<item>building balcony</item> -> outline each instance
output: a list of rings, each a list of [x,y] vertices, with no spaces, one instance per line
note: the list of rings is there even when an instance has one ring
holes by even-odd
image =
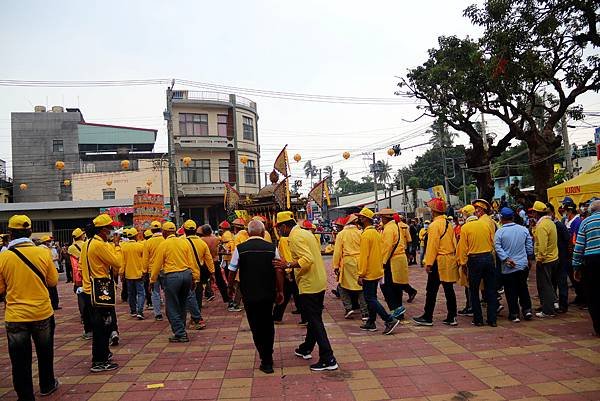
[[[174,143],[176,150],[181,149],[199,148],[214,149],[233,149],[234,145],[233,140],[228,140],[228,137],[214,136],[174,136]]]
[[[222,196],[224,193],[225,185],[222,183],[178,183],[178,192],[180,196],[216,196],[214,195]]]
[[[222,105],[229,107],[233,107],[233,99],[234,95],[230,95],[225,93],[201,91],[173,90],[173,103],[190,104],[195,104],[193,103],[208,105],[212,104],[215,105]],[[257,108],[256,102],[244,97],[235,95],[235,100],[236,106],[247,108],[251,111],[256,112]]]

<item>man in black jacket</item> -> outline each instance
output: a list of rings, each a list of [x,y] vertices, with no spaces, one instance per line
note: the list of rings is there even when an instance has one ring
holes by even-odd
[[[261,360],[260,370],[269,374],[274,373],[273,366],[273,356],[274,332],[273,303],[281,304],[284,298],[283,291],[284,271],[273,267],[272,261],[279,257],[276,246],[264,240],[265,227],[262,222],[254,220],[249,223],[248,228],[249,239],[236,247],[229,265],[229,283],[234,283],[236,272],[239,272],[239,283],[248,322],[253,335],[253,339]],[[234,289],[229,285],[230,296],[233,296]]]

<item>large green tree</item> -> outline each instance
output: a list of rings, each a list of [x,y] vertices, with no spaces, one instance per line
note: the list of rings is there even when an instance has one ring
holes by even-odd
[[[600,58],[595,50],[598,45],[598,2],[593,0],[486,0],[482,7],[470,6],[464,14],[484,30],[480,40],[439,37],[439,48],[430,50],[428,60],[421,66],[411,70],[400,84],[413,96],[424,101],[424,114],[440,118],[455,129],[467,133],[473,147],[466,153],[468,166],[472,169],[482,196],[489,199],[493,191],[489,163],[506,149],[513,138],[527,142],[529,159],[538,198],[546,198],[546,189],[552,180],[553,158],[562,141],[555,129],[562,116],[567,112],[572,119],[582,118],[581,109],[576,106],[575,101],[583,92],[600,90]],[[474,124],[476,117],[481,113],[496,117],[505,124],[506,130],[496,143],[486,143]],[[543,125],[536,124],[542,119]]]

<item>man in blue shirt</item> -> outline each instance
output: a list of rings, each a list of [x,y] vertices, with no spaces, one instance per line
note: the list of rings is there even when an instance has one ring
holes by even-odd
[[[531,302],[527,282],[530,265],[534,259],[534,255],[533,242],[528,230],[523,226],[514,223],[514,213],[512,209],[505,207],[500,210],[502,226],[495,234],[495,247],[497,255],[501,263],[501,272],[503,276],[503,280],[505,292],[509,309],[509,320],[516,323],[520,322],[519,315],[519,304],[521,307],[522,315],[525,320],[531,320],[533,316]]]
[[[589,312],[593,322],[594,331],[596,336],[600,336],[600,291],[597,290],[600,288],[600,200],[594,200],[591,204],[589,208],[591,215],[583,220],[578,231],[573,256],[573,267],[575,271],[575,279],[582,282],[588,303]]]

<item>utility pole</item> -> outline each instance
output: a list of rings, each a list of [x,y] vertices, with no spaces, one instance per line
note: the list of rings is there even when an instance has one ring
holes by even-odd
[[[466,205],[468,201],[467,200],[467,192],[465,176],[465,168],[462,168],[462,174],[463,190],[464,204]]]
[[[568,133],[567,121],[566,114],[563,114],[561,120],[562,130],[562,134],[564,146],[564,154],[567,172],[567,179],[573,178],[573,170],[572,157],[570,143]]]
[[[445,153],[445,149],[443,145],[443,143],[441,147],[441,152],[443,164],[444,184],[445,188],[446,196],[448,204],[450,204],[450,200],[449,183],[447,169]]]
[[[377,178],[377,169],[375,157],[375,153],[373,151],[372,158],[373,179],[374,185],[374,192],[375,212],[379,211],[378,199]]]
[[[172,117],[172,110],[173,88],[176,81],[173,79],[170,87],[167,88],[167,109],[164,114],[164,118],[167,122],[168,148],[169,177],[170,185],[170,196],[171,212],[175,220],[176,226],[179,227],[181,222],[178,196],[177,173],[175,161],[175,152]]]

